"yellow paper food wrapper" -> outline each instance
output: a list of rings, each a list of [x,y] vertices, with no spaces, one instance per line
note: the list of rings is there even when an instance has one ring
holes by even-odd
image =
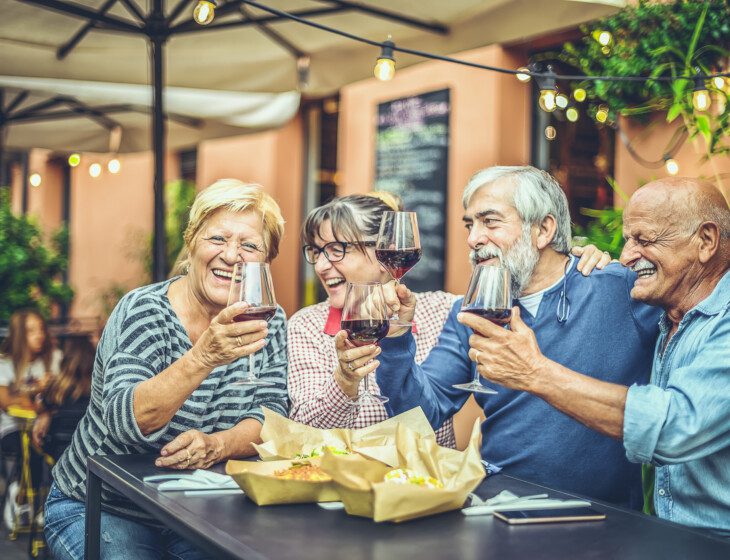
[[[326,452],[321,462],[322,469],[333,478],[346,510],[349,514],[373,518],[376,522],[383,521],[399,522],[461,508],[468,496],[479,484],[485,476],[479,450],[479,421],[476,420],[467,449],[463,452],[438,446],[433,438],[424,438],[404,425],[398,426],[396,444],[400,468],[408,468],[419,474],[436,478],[443,483],[444,488],[428,488],[408,483],[404,484],[383,481],[386,473],[392,468],[362,455],[341,456]]]
[[[336,449],[356,452],[389,465],[399,466],[398,452],[396,448],[396,438],[397,426],[402,425],[407,427],[419,437],[435,441],[435,434],[422,410],[418,407],[379,423],[361,429],[322,429],[309,426],[293,421],[263,407],[264,421],[261,433],[262,444],[254,445],[261,459],[265,461],[295,458],[300,455],[306,455],[325,446],[329,446]]]
[[[230,460],[226,465],[226,473],[230,475],[244,491],[247,496],[260,506],[274,504],[323,502],[340,501],[339,495],[332,481],[311,481],[284,479],[274,476],[274,472],[290,468],[295,461],[290,460],[262,462],[242,461]],[[307,461],[318,466],[319,460],[312,459]]]

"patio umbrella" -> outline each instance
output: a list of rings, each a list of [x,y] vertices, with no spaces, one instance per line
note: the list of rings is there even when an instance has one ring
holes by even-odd
[[[209,26],[199,26],[190,19],[195,0],[151,0],[144,11],[135,0],[0,0],[3,17],[0,23],[0,68],[9,75],[153,85],[152,133],[155,156],[154,190],[155,206],[153,278],[164,279],[164,240],[163,159],[165,148],[162,85],[250,92],[284,92],[300,86],[309,94],[317,95],[337,90],[340,86],[369,76],[377,49],[282,18],[246,0],[220,0],[217,19]],[[390,34],[397,45],[440,53],[453,53],[498,42],[504,43],[539,35],[609,14],[626,3],[622,0],[372,0],[366,3],[346,0],[263,0],[264,4],[381,42]],[[399,68],[419,61],[413,56],[398,56]],[[149,69],[141,63],[149,59]]]

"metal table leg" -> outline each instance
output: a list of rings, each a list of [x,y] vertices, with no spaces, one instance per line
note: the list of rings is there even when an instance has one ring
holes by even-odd
[[[101,509],[101,479],[91,471],[87,464],[86,499],[85,532],[85,560],[98,560],[100,556]]]

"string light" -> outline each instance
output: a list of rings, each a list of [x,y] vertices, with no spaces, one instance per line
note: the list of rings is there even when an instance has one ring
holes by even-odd
[[[376,62],[374,69],[374,76],[381,81],[389,81],[395,76],[395,60],[393,54],[394,43],[390,39],[390,38],[382,44],[381,53]]]
[[[665,156],[665,168],[668,174],[673,176],[678,174],[679,170],[679,165],[677,161],[671,157]]]
[[[609,108],[605,105],[600,105],[596,112],[595,118],[597,122],[604,123],[607,121],[609,114]]]
[[[573,106],[570,106],[566,109],[565,113],[566,117],[569,122],[576,122],[579,118],[579,112],[577,108]]]
[[[30,185],[34,187],[38,187],[40,186],[42,182],[42,178],[40,174],[38,173],[34,173],[30,175],[29,180]]]
[[[81,158],[80,154],[76,153],[73,153],[69,155],[68,160],[68,165],[73,168],[78,166],[81,162]]]
[[[723,90],[725,85],[726,80],[723,76],[717,76],[712,79],[712,82],[715,88],[719,90]]]
[[[530,72],[530,69],[527,67],[519,67],[515,75],[518,81],[523,83],[527,83],[531,81],[531,76],[526,72]]]
[[[557,135],[557,131],[552,125],[548,125],[545,129],[544,133],[547,140],[551,141],[555,139]]]
[[[110,173],[115,174],[119,173],[119,172],[121,168],[121,164],[119,160],[115,158],[114,158],[108,161],[107,168]]]
[[[564,109],[568,106],[569,102],[569,101],[568,97],[564,94],[561,93],[556,96],[555,102],[558,108],[563,109]]]
[[[101,175],[102,169],[101,165],[98,163],[92,163],[89,167],[89,173],[92,178],[97,178]]]
[[[542,77],[537,80],[540,91],[540,95],[538,103],[541,109],[546,112],[553,112],[557,107],[556,103],[557,91],[555,74],[551,65],[548,65],[546,71]]]
[[[692,102],[693,106],[696,111],[706,111],[709,107],[711,103],[710,97],[704,79],[699,76],[695,78],[695,85],[692,98]],[[698,75],[701,74],[700,70],[696,69]]]
[[[576,88],[573,92],[573,98],[578,102],[584,102],[587,96],[586,90],[582,88]]]
[[[201,25],[207,25],[211,23],[215,16],[215,9],[217,5],[215,0],[199,0],[193,12],[194,21]]]

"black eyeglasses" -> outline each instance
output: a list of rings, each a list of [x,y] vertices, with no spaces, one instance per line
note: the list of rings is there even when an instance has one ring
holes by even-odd
[[[335,241],[326,244],[322,247],[308,244],[302,247],[303,254],[307,262],[311,264],[316,264],[320,254],[324,254],[325,258],[331,263],[342,261],[347,253],[347,246],[354,246],[375,247],[376,241],[351,242]]]

